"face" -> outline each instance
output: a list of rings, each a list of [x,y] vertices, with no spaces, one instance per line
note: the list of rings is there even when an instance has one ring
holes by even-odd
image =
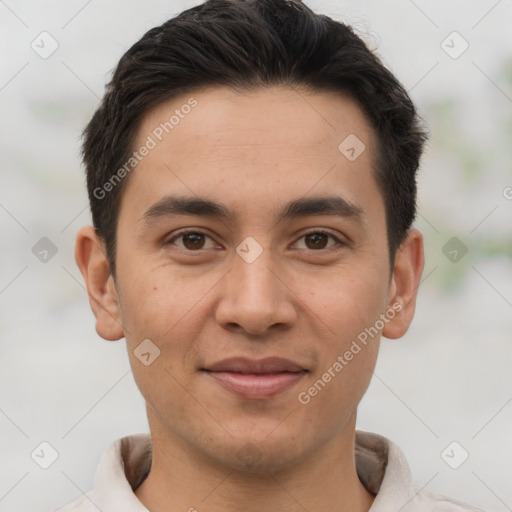
[[[357,405],[366,390],[375,365],[381,332],[393,329],[401,314],[395,277],[390,270],[383,199],[374,178],[375,140],[365,116],[353,101],[335,93],[309,93],[287,88],[268,88],[239,94],[225,88],[211,88],[164,103],[146,116],[139,130],[134,146],[153,146],[132,172],[121,200],[117,232],[116,281],[109,307],[118,324],[115,328],[98,318],[97,331],[110,339],[125,335],[134,377],[146,401],[152,435],[175,441],[225,466],[237,467],[248,457],[257,468],[276,470],[301,461],[354,427]],[[178,109],[179,119],[167,133],[161,127]]]

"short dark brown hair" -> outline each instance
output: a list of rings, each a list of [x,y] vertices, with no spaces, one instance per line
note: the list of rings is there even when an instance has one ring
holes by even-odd
[[[112,178],[133,155],[133,143],[142,119],[152,109],[167,100],[209,86],[220,86],[243,90],[280,85],[299,86],[312,91],[341,93],[355,100],[369,120],[378,141],[375,178],[385,202],[388,246],[391,263],[397,249],[404,240],[416,214],[416,175],[423,147],[427,137],[414,105],[403,86],[349,26],[323,15],[317,15],[299,0],[208,0],[151,29],[122,56],[98,108],[84,131],[82,152],[94,227],[105,245],[111,271],[115,276],[116,230],[121,197],[129,176],[125,171],[119,183],[112,183]]]

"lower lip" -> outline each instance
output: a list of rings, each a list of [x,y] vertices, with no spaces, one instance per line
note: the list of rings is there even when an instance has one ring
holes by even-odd
[[[246,374],[231,372],[215,372],[207,371],[206,373],[212,377],[222,386],[226,389],[244,398],[259,399],[264,399],[275,395],[282,392],[296,384],[307,373],[306,371],[294,372],[287,372],[272,374]]]

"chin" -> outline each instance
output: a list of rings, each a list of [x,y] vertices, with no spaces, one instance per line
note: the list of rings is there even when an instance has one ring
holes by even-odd
[[[243,473],[248,472],[256,474],[260,474],[277,473],[282,472],[296,465],[301,458],[300,454],[295,452],[294,447],[279,442],[279,448],[273,447],[277,443],[255,444],[249,441],[239,449],[234,452],[236,458],[232,458],[232,450],[227,454],[231,459],[228,464],[232,469]]]
[[[293,434],[281,424],[277,429],[274,421],[267,429],[258,428],[253,431],[247,429],[232,437],[228,435],[221,440],[218,440],[207,447],[209,457],[231,470],[258,474],[273,473],[284,471],[294,466],[307,457],[307,453],[303,452],[303,447],[314,443],[307,443],[300,430]],[[297,445],[296,438],[299,438],[302,447]]]

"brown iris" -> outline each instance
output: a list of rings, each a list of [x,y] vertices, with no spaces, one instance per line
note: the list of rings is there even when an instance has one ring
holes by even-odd
[[[201,249],[204,244],[204,235],[200,233],[189,233],[182,235],[183,243],[186,248],[191,250],[196,249]]]
[[[205,235],[200,233],[187,233],[182,235],[183,243],[186,248],[190,250],[195,250],[200,249],[203,247],[205,240]],[[324,233],[313,233],[305,235],[306,245],[311,249],[323,249],[326,247],[328,239],[328,235]]]
[[[310,233],[312,234],[305,235],[306,244],[309,248],[314,249],[322,249],[326,247],[328,238],[328,235],[323,233]],[[308,241],[312,242],[313,246],[311,248],[308,244]]]

